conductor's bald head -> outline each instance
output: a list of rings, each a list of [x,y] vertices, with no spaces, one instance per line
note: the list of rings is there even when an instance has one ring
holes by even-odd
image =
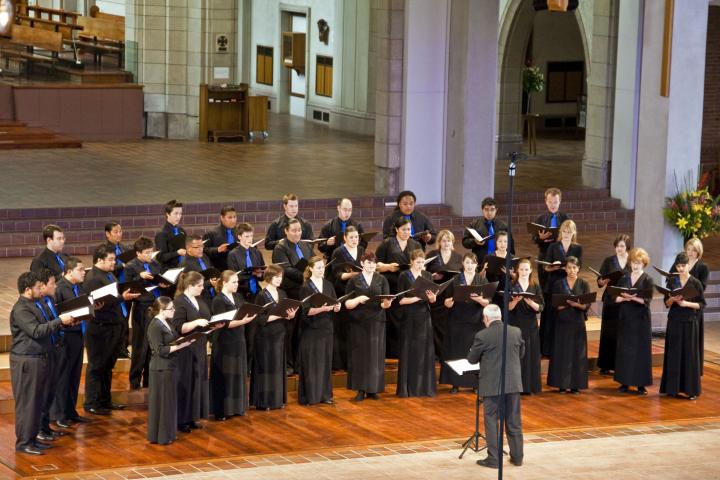
[[[497,305],[493,304],[489,304],[488,306],[483,309],[483,319],[486,327],[496,321],[501,321],[501,313],[500,309]]]

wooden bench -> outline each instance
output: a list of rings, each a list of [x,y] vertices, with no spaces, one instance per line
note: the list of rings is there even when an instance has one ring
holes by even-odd
[[[78,46],[92,53],[94,57],[95,63],[102,63],[102,54],[110,54],[118,56],[118,66],[122,69],[123,63],[125,34],[124,17],[114,16],[122,20],[103,18],[95,18],[87,16],[78,17],[78,24],[83,26],[83,32],[78,35],[80,42]]]
[[[47,16],[46,20],[54,20],[57,16],[57,21],[62,23],[77,24],[77,19],[80,15],[79,13],[67,11],[66,10],[44,7],[36,5],[26,5],[23,12],[19,14],[36,18],[43,18],[43,13]]]
[[[1,51],[2,56],[6,59],[6,66],[7,68],[11,57],[18,61],[26,63],[26,72],[29,76],[32,65],[37,64],[42,64],[53,70],[58,61],[60,53],[63,51],[63,41],[61,33],[53,31],[21,25],[13,25],[12,36],[9,43],[18,47],[14,49],[3,47]],[[44,51],[49,53],[49,55],[37,51],[39,50]]]
[[[17,15],[16,19],[19,19],[21,25],[28,26],[32,28],[38,28],[62,33],[62,39],[72,40],[74,36],[73,32],[83,30],[82,26],[75,24],[61,22],[40,18],[31,17],[22,15]]]

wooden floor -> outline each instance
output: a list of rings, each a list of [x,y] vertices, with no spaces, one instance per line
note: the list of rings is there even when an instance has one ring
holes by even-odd
[[[197,462],[211,459],[277,453],[307,452],[322,449],[468,437],[473,429],[475,396],[469,391],[452,396],[444,386],[435,398],[400,399],[394,396],[394,385],[378,401],[352,402],[353,392],[343,389],[335,389],[336,405],[304,407],[298,405],[294,393],[290,396],[288,408],[267,413],[251,410],[246,417],[237,417],[224,422],[204,422],[203,430],[181,435],[173,445],[163,447],[149,444],[146,440],[146,409],[136,407],[79,427],[71,434],[54,443],[58,446],[40,458],[16,454],[13,449],[14,434],[12,415],[0,415],[0,462],[20,476],[100,470],[145,465],[170,465],[177,462]],[[529,433],[703,419],[720,417],[720,367],[707,364],[703,381],[703,393],[696,402],[658,396],[656,386],[649,388],[650,394],[645,397],[618,393],[612,378],[591,374],[589,390],[579,395],[559,394],[548,390],[539,395],[522,398],[524,432]],[[659,382],[660,368],[654,368],[655,384]]]

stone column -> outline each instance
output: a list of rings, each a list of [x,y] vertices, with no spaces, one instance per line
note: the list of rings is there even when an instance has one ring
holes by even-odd
[[[617,22],[618,0],[594,0],[593,30],[590,72],[588,84],[587,116],[585,152],[582,168],[583,185],[601,188],[607,187],[612,148],[613,112],[615,102],[614,91],[617,45]]]
[[[403,49],[405,0],[373,0],[371,9],[369,57],[375,59],[376,78],[375,83],[375,138],[374,159],[376,168],[375,177],[375,192],[383,194],[394,194],[399,192],[400,178],[401,136],[403,108]]]
[[[451,4],[447,101],[446,169],[444,183],[444,201],[453,207],[454,213],[466,216],[480,215],[482,198],[493,195],[494,185],[496,148],[495,137],[497,129],[496,118],[497,67],[498,45],[498,2],[478,2],[474,0],[453,0]]]
[[[673,195],[677,192],[676,183],[688,178],[695,180],[699,168],[703,106],[705,55],[708,12],[708,0],[685,0],[675,2],[673,26],[669,97],[660,96],[661,63],[663,47],[664,19],[664,1],[645,1],[640,104],[640,119],[638,145],[635,220],[635,244],[647,249],[654,264],[669,267],[675,256],[682,248],[682,238],[677,229],[663,221],[662,212],[665,197]]]

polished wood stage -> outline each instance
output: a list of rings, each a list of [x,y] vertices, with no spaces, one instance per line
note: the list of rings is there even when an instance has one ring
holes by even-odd
[[[395,385],[390,385],[379,401],[366,400],[360,403],[351,401],[355,393],[342,388],[335,388],[336,405],[298,406],[295,393],[291,393],[286,409],[267,412],[251,409],[245,417],[235,417],[223,422],[203,421],[203,428],[190,434],[181,434],[176,442],[168,446],[150,445],[145,438],[147,412],[145,406],[133,406],[110,417],[97,417],[93,423],[75,427],[42,457],[34,457],[14,453],[13,415],[0,415],[0,457],[7,475],[52,477],[73,472],[105,471],[129,467],[150,466],[160,469],[167,466],[270,454],[288,455],[343,448],[462,438],[470,435],[474,427],[475,396],[468,390],[452,396],[447,386],[441,386],[437,397],[402,399],[394,395]],[[720,366],[706,361],[702,395],[695,401],[662,397],[657,392],[661,368],[654,368],[655,386],[649,388],[649,396],[619,393],[611,377],[590,373],[590,389],[578,395],[560,394],[547,389],[540,395],[523,397],[522,408],[525,434],[635,425],[671,423],[717,419],[720,415]],[[141,478],[119,476],[115,478]]]

